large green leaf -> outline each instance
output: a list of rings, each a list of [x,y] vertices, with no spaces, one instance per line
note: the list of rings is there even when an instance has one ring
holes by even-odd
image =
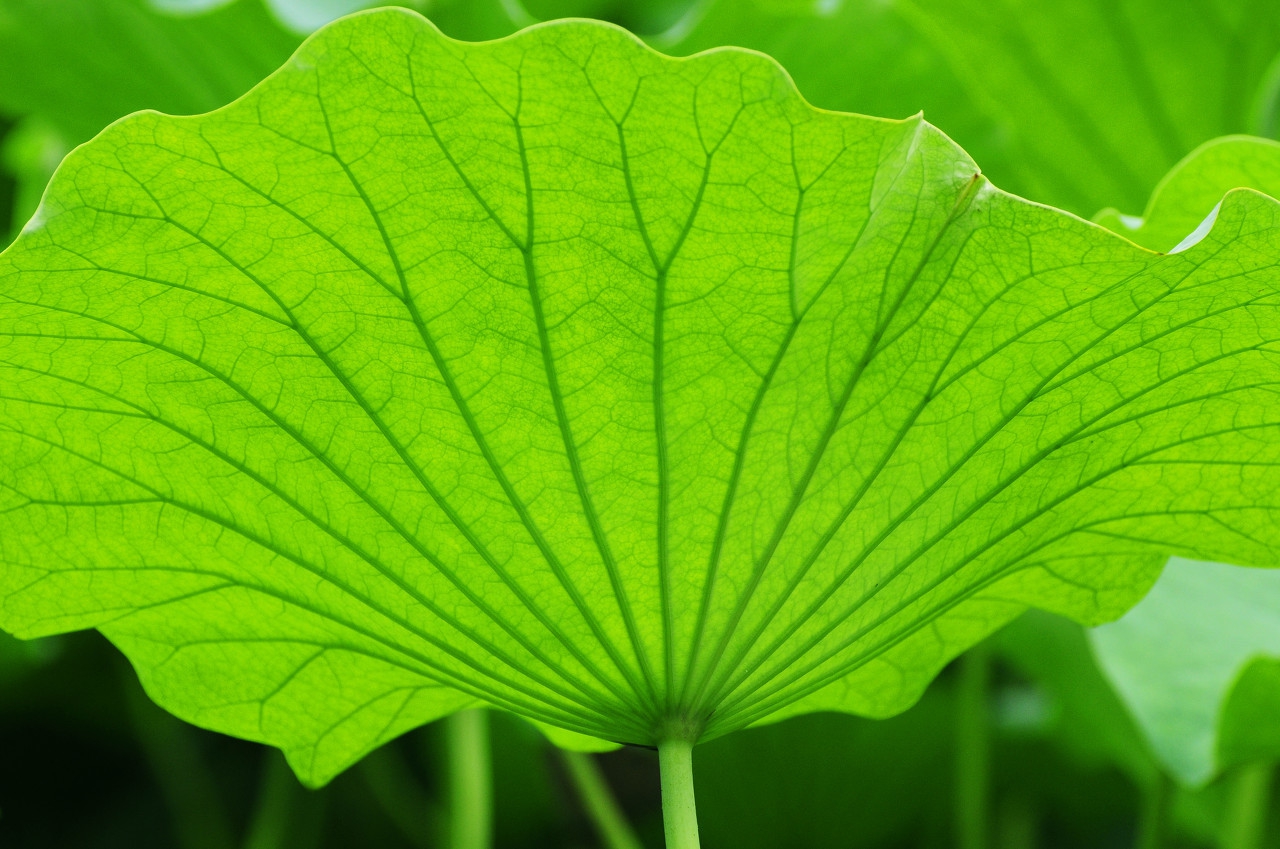
[[[1280,724],[1273,720],[1280,705],[1280,664],[1266,658],[1280,654],[1280,617],[1270,603],[1280,590],[1276,574],[1213,563],[1194,563],[1174,558],[1149,597],[1117,623],[1098,628],[1091,637],[1100,662],[1166,766],[1179,780],[1192,785],[1203,783],[1233,765],[1280,755]],[[1246,187],[1274,195],[1280,192],[1280,143],[1249,137],[1228,137],[1207,142],[1187,157],[1159,184],[1141,218],[1122,215],[1113,209],[1102,211],[1094,219],[1140,243],[1159,250],[1176,250],[1199,239],[1216,221],[1222,196],[1233,188]]]
[[[284,30],[257,0],[241,0],[198,16],[178,16],[164,13],[145,0],[0,0],[0,114],[19,119],[18,127],[3,140],[0,167],[17,184],[11,215],[15,231],[26,222],[60,157],[130,111],[151,108],[179,115],[213,110],[240,95],[280,65],[299,44],[300,38]],[[8,242],[11,233],[0,231],[0,245]]]
[[[281,65],[302,40],[287,24],[305,31],[360,6],[380,5],[370,0],[131,0],[0,0],[0,113],[18,117],[35,116],[60,131],[69,145],[79,144],[127,113],[149,108],[177,115],[204,112],[226,105]],[[515,0],[438,0],[431,9],[435,23],[457,38],[486,39],[508,34],[532,20]]]
[[[1106,206],[1138,208],[1158,181],[1181,158],[1202,142],[1221,135],[1257,131],[1266,81],[1280,49],[1280,5],[1266,0],[1073,0],[1051,3],[1014,0],[994,4],[978,0],[904,0],[902,6],[948,57],[973,94],[1009,130],[1009,159],[986,167],[998,181],[1007,173],[1017,179],[1016,189],[1030,197],[1087,214]]]
[[[1177,1],[1134,0],[1118,5],[1082,0],[1013,8],[932,0],[815,2],[792,0],[551,0],[436,0],[425,7],[436,24],[453,37],[475,40],[498,38],[539,17],[586,15],[610,17],[639,31],[653,32],[691,5],[686,16],[653,40],[662,50],[683,55],[724,44],[757,48],[781,60],[810,101],[826,108],[902,118],[923,109],[927,117],[963,145],[997,183],[1025,196],[1087,214],[1106,205],[1136,209],[1155,182],[1179,157],[1207,138],[1232,132],[1265,131],[1280,87],[1280,7],[1258,0]],[[302,31],[373,0],[28,0],[0,0],[0,113],[37,116],[62,130],[67,147],[79,143],[120,116],[145,107],[182,115],[205,111],[226,103],[280,64],[298,40],[277,18]]]
[[[1098,660],[1167,768],[1181,781],[1192,786],[1204,783],[1235,763],[1259,757],[1280,755],[1280,726],[1273,711],[1280,705],[1280,688],[1276,687],[1280,664],[1280,572],[1172,558],[1149,595],[1121,620],[1094,629],[1090,634]]]
[[[1203,242],[1173,257],[1150,253],[1096,226],[992,189],[961,150],[922,120],[888,121],[812,110],[770,60],[737,50],[672,61],[605,24],[551,24],[487,45],[453,43],[412,12],[353,15],[318,33],[281,71],[236,104],[195,119],[144,113],[118,123],[65,160],[32,224],[0,260],[0,596],[0,625],[25,637],[97,626],[130,656],[153,698],[194,723],[283,747],[304,779],[319,783],[395,733],[477,701],[591,736],[638,743],[717,736],[747,725],[818,707],[883,716],[905,708],[947,659],[1034,603],[1091,623],[1117,616],[1146,590],[1169,552],[1269,566],[1276,562],[1277,361],[1280,207],[1258,193],[1232,192]]]
[[[1280,143],[1265,139],[1242,136],[1229,136],[1207,142],[1188,155],[1157,186],[1141,217],[1125,215],[1113,208],[1105,209],[1094,216],[1094,220],[1146,247],[1163,251],[1173,250],[1185,240],[1198,238],[1198,229],[1212,226],[1221,197],[1234,188],[1251,188],[1274,197],[1280,195]]]

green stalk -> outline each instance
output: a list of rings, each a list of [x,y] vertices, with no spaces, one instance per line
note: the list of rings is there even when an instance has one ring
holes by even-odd
[[[1012,793],[1000,801],[995,843],[1001,849],[1037,849],[1039,824],[1036,807],[1030,799],[1019,793]]]
[[[234,845],[231,829],[214,779],[200,750],[199,741],[191,728],[163,711],[147,698],[131,673],[123,674],[125,703],[141,747],[169,809],[176,842],[182,849],[231,849]]]
[[[1168,777],[1160,773],[1149,783],[1141,787],[1141,805],[1137,830],[1136,849],[1160,849],[1164,842],[1164,834],[1171,786]]]
[[[644,849],[632,830],[593,757],[586,753],[561,750],[568,773],[581,799],[585,809],[597,830],[606,849]]]
[[[449,849],[492,849],[492,788],[488,717],[481,708],[458,712],[444,720],[447,752],[450,808]]]
[[[666,849],[700,849],[692,769],[692,743],[679,739],[662,742],[658,745],[661,784],[661,793]]]
[[[1220,849],[1260,849],[1263,843],[1271,793],[1271,783],[1274,764],[1269,761],[1261,761],[1240,766],[1230,775]]]
[[[960,659],[956,710],[955,813],[956,844],[959,849],[986,849],[988,843],[987,830],[989,783],[989,730],[987,697],[990,673],[989,651],[983,646],[975,646]]]
[[[358,770],[374,800],[409,844],[418,849],[426,849],[435,845],[433,824],[447,823],[448,817],[439,807],[438,803],[426,792],[397,748],[392,746],[385,746],[369,754],[359,765]],[[437,763],[433,757],[431,763]]]
[[[280,752],[269,748],[264,754],[264,767],[257,802],[242,849],[281,849],[285,844],[289,831],[297,788],[297,782]]]

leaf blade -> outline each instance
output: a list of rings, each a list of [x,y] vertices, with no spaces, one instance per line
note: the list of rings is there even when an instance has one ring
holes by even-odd
[[[823,707],[880,715],[903,709],[945,660],[1032,604],[1094,622],[1117,615],[1144,591],[1170,549],[1270,564],[1269,476],[1276,357],[1275,203],[1256,195],[1231,197],[1206,241],[1173,258],[1151,254],[1082,221],[994,190],[962,151],[921,120],[887,121],[811,110],[770,60],[734,50],[672,61],[603,24],[543,25],[502,43],[461,45],[407,11],[361,13],[322,31],[284,68],[235,105],[195,119],[142,114],[116,125],[65,162],[35,223],[1,259],[0,362],[6,373],[0,418],[3,625],[26,635],[98,626],[130,655],[155,698],[187,719],[285,748],[302,777],[320,784],[392,734],[479,701],[591,737],[646,744],[674,733],[704,739],[789,712]],[[1228,528],[1242,512],[1253,540]]]

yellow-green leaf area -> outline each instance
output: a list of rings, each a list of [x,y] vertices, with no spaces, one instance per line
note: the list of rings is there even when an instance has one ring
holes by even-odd
[[[0,626],[26,637],[96,626],[129,655],[154,699],[190,722],[282,747],[303,779],[319,784],[395,734],[463,707],[482,703],[590,737],[633,743],[706,738],[803,710],[829,708],[882,716],[904,708],[946,660],[1033,604],[1092,623],[1116,616],[1145,590],[1169,554],[1274,566],[1280,317],[1276,203],[1255,193],[1232,193],[1203,242],[1174,257],[1149,253],[1096,226],[994,190],[962,151],[922,120],[888,121],[812,110],[770,59],[730,49],[674,61],[605,24],[543,24],[499,43],[454,43],[413,12],[358,14],[321,31],[280,71],[229,108],[187,119],[144,113],[114,125],[64,162],[33,222],[0,261]]]

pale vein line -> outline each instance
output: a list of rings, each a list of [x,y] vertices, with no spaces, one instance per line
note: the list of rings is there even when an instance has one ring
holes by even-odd
[[[287,505],[300,516],[355,554],[362,560],[389,578],[403,591],[480,648],[490,653],[514,670],[524,674],[561,696],[576,703],[575,699],[554,682],[535,672],[500,648],[469,628],[395,577],[370,553],[282,491],[272,482],[209,442],[176,424],[157,417],[143,408],[89,384],[60,375],[47,374],[20,366],[10,366],[84,388],[132,407],[138,412],[124,414],[110,410],[83,408],[88,412],[111,416],[123,416],[147,421],[164,427],[193,445],[200,448],[235,471],[246,476]],[[68,409],[63,403],[18,399],[29,405]],[[416,634],[417,630],[405,620],[396,619],[397,624]],[[543,660],[552,671],[559,671],[557,667]],[[105,502],[85,502],[101,507]],[[138,344],[150,345],[147,341],[139,340]],[[151,346],[165,351],[161,346]]]
[[[877,353],[884,334],[890,326],[928,263],[930,258],[952,225],[968,206],[982,183],[981,174],[976,174],[964,186],[958,194],[951,210],[871,335],[859,360],[855,363],[814,449],[799,482],[794,488],[787,506],[776,525],[761,558],[756,563],[746,590],[736,606],[729,627],[725,629],[712,661],[695,695],[699,701],[708,689],[714,692],[720,690],[722,680],[732,673],[762,634],[768,620],[764,620],[742,644],[728,662],[721,667],[723,658],[755,591],[763,581],[764,574],[801,504],[826,450],[834,436],[854,391]],[[909,151],[903,168],[904,174],[911,163],[913,151]],[[894,262],[886,266],[886,284]],[[913,149],[919,139],[913,139]]]

